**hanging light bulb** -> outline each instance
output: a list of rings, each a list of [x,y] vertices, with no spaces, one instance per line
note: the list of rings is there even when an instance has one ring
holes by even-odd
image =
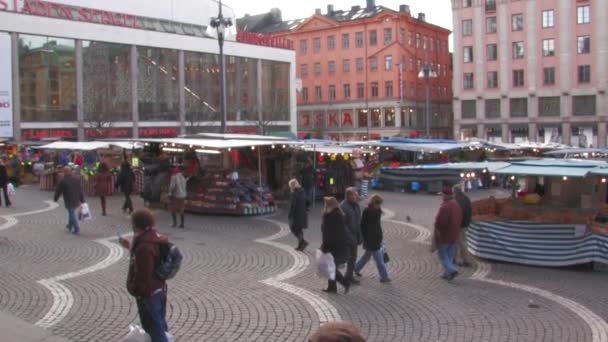
[[[229,153],[231,150],[231,148],[228,148]]]
[[[607,179],[606,181],[606,178],[602,178],[601,182],[604,183],[606,183]]]
[[[473,173],[471,173],[471,177],[474,177],[472,178],[476,177],[476,175],[473,171]]]
[[[251,150],[255,150],[255,146],[251,146]]]
[[[282,145],[282,148],[286,148],[286,145]]]
[[[567,181],[568,179],[567,175],[566,177],[565,175],[563,178],[564,181]]]
[[[270,147],[273,149],[275,149],[275,145],[274,144]]]
[[[511,180],[515,180],[515,176],[511,176]]]
[[[463,174],[462,172],[460,175],[461,178],[464,178],[465,176],[464,172]]]
[[[495,176],[491,176],[491,180],[493,181],[497,179],[496,178]]]

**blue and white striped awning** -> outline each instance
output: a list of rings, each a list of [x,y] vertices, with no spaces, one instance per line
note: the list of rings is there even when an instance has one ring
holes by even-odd
[[[593,262],[599,262],[608,264],[608,235],[587,234],[585,225],[561,224],[548,224],[529,222],[495,221],[497,222],[478,222],[471,224],[467,232],[468,249],[472,254],[481,258],[529,265],[558,267],[575,265]]]
[[[559,177],[563,176],[574,177],[584,177],[593,170],[604,167],[608,167],[608,163],[601,161],[570,159],[538,159],[519,162],[512,162],[509,166],[496,170],[495,173],[500,174],[512,175],[531,176],[536,176]]]

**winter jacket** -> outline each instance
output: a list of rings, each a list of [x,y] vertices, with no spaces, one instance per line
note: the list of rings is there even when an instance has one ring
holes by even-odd
[[[323,215],[321,227],[322,233],[322,244],[320,249],[324,253],[330,253],[333,255],[336,265],[344,264],[348,259],[349,254],[350,238],[346,228],[344,216],[338,208],[333,211]]]
[[[112,193],[112,174],[107,171],[103,172],[98,172],[95,178],[95,191],[98,196],[110,196]]]
[[[298,188],[290,194],[290,208],[288,216],[289,224],[292,230],[306,229],[308,226],[308,216],[306,206],[306,196],[304,191],[302,188]]]
[[[361,223],[361,231],[363,239],[363,246],[365,250],[371,251],[375,251],[381,248],[383,240],[383,233],[381,225],[381,220],[382,210],[368,207],[363,210],[362,218]]]
[[[64,202],[66,208],[75,208],[79,207],[81,203],[84,203],[84,194],[81,186],[80,179],[72,175],[67,175],[57,184],[54,196],[54,202],[58,201],[61,196],[63,196]]]
[[[310,166],[306,167],[301,170],[302,185],[304,189],[309,189],[313,188],[314,184],[314,179],[315,169]]]
[[[157,290],[166,288],[166,282],[157,278],[154,273],[155,269],[160,263],[160,245],[169,243],[167,237],[160,235],[155,229],[152,228],[134,237],[131,248],[129,269],[127,279],[127,289],[130,294],[137,298],[143,298],[152,296]]]
[[[451,199],[442,203],[435,220],[435,228],[436,232],[435,236],[437,244],[453,244],[457,242],[459,238],[462,221],[462,210],[455,200]]]
[[[129,164],[123,163],[115,185],[116,188],[120,188],[123,193],[132,193],[134,185],[135,179],[135,175]]]
[[[170,182],[169,190],[168,192],[171,197],[178,199],[185,199],[187,196],[187,182],[185,178],[182,173],[177,173],[172,175]]]
[[[464,228],[468,227],[470,225],[472,217],[472,205],[470,199],[464,194],[458,194],[458,193],[455,195],[455,199],[462,211],[462,218],[463,216],[461,227]]]
[[[8,174],[7,169],[5,165],[0,165],[0,186],[2,187],[8,184]]]
[[[352,245],[360,245],[363,241],[361,233],[361,209],[358,203],[352,203],[345,199],[340,206],[345,216],[346,227],[348,232],[350,236],[350,241]]]

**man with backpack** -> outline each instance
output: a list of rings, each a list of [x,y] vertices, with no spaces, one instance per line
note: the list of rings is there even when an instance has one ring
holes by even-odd
[[[119,243],[124,247],[130,250],[130,261],[127,282],[127,290],[136,300],[140,319],[142,327],[151,338],[151,342],[166,342],[168,330],[166,319],[166,311],[167,289],[166,280],[172,278],[178,270],[181,259],[181,255],[178,249],[170,244],[167,237],[160,234],[155,230],[155,220],[153,214],[147,209],[138,209],[131,215],[132,227],[134,235],[131,243],[127,240],[120,238]]]

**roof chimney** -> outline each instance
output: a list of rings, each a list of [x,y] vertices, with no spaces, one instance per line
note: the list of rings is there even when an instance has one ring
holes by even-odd
[[[351,7],[351,11],[355,12],[360,10],[361,8],[361,7],[357,5],[358,6],[353,6]]]
[[[321,15],[321,9],[320,8],[316,8],[315,11],[315,15]]]
[[[375,2],[375,0],[367,0],[367,4],[366,8],[369,10],[374,8],[376,7]]]
[[[327,15],[329,16],[333,16],[334,12],[334,6],[330,4],[328,4],[327,7]]]
[[[409,5],[403,4],[399,6],[399,11],[403,13],[408,13],[408,14],[410,13],[410,9]]]
[[[419,12],[418,15],[418,20],[423,21],[423,22],[427,20],[426,19],[425,13]]]

